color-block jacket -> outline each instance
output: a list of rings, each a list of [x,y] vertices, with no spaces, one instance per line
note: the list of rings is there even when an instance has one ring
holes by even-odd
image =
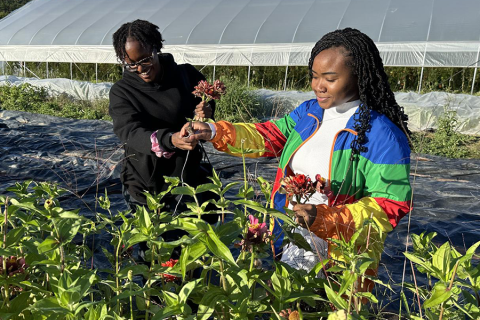
[[[354,232],[364,224],[365,219],[372,219],[378,228],[370,228],[370,240],[367,242],[367,233],[359,238],[367,252],[378,264],[383,248],[383,244],[386,236],[410,210],[411,189],[409,181],[410,161],[410,150],[407,138],[403,132],[384,115],[371,111],[370,129],[366,134],[366,151],[351,159],[351,144],[357,133],[353,129],[356,115],[351,116],[345,128],[337,133],[331,150],[329,180],[333,195],[329,200],[329,205],[317,205],[317,217],[310,230],[321,238],[350,239]],[[295,153],[320,127],[324,111],[314,99],[305,102],[283,118],[262,123],[250,124],[241,123],[236,124],[220,121],[215,124],[217,133],[212,142],[216,149],[230,153],[227,144],[240,147],[243,139],[244,148],[264,149],[269,151],[246,155],[250,157],[273,156],[280,158],[272,193],[272,207],[285,213],[284,207],[289,204],[284,194],[279,193],[280,181],[283,177],[293,174],[288,164]],[[273,231],[276,238],[275,247],[276,254],[280,251],[283,236],[281,228],[276,224]],[[342,255],[329,241],[329,253],[333,259],[342,259]]]

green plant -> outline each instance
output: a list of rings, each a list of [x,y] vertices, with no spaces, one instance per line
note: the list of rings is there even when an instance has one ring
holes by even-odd
[[[375,315],[364,302],[377,303],[378,297],[360,288],[368,280],[393,290],[366,271],[377,263],[368,253],[368,241],[377,230],[374,224],[367,220],[348,241],[331,239],[346,259],[342,261],[322,260],[309,273],[272,260],[270,243],[272,239],[264,224],[271,219],[284,220],[282,227],[287,234],[285,242],[297,241],[290,231],[298,226],[290,217],[269,207],[270,183],[258,177],[258,186],[248,181],[245,170],[243,184],[231,183],[224,186],[215,172],[210,182],[196,187],[180,184],[180,179],[165,177],[170,187],[158,195],[147,194],[147,207],[136,207],[136,211],[112,212],[107,192],[97,199],[99,206],[92,219],[80,216],[78,210],[63,207],[59,200],[66,191],[53,184],[27,181],[8,188],[11,196],[0,196],[0,216],[3,238],[0,242],[1,269],[0,276],[0,312],[2,319],[162,319],[173,317],[180,319],[257,319],[261,318],[284,319],[286,314],[295,314],[301,319],[367,319]],[[408,317],[415,320],[424,315],[430,319],[455,319],[464,316],[474,319],[479,317],[480,270],[475,254],[480,241],[462,255],[448,244],[438,247],[431,242],[435,234],[412,236],[414,250],[406,255],[428,279],[428,284],[423,287],[408,283],[403,287],[417,294],[418,309],[409,309],[412,303],[403,302]],[[85,245],[85,238],[102,232],[109,234],[111,248],[102,248],[111,266],[102,271],[102,276],[87,262],[93,251]],[[175,216],[164,210],[163,197],[169,194],[189,196],[188,210]],[[133,259],[132,248],[144,242],[147,248],[143,264]],[[174,241],[165,241],[162,236],[165,231],[182,230],[188,234]],[[219,199],[200,204],[197,195],[210,190],[219,195]],[[222,219],[212,226],[201,219],[207,214],[221,214]],[[243,148],[230,150],[242,156],[260,151]],[[17,259],[23,269],[13,274],[9,268]],[[226,199],[226,192],[238,187],[236,199]],[[172,259],[173,250],[181,246],[181,256]],[[324,270],[330,275],[325,279],[316,276]],[[206,210],[209,202],[218,208],[212,211]],[[367,251],[358,251],[366,243]]]
[[[62,95],[55,97],[49,97],[45,88],[33,86],[27,83],[18,86],[7,84],[0,87],[0,107],[5,110],[13,110],[20,111],[72,118],[80,119],[107,120],[111,119],[108,113],[108,105],[109,101],[106,99],[94,101],[77,101],[70,99],[67,95]]]
[[[216,105],[215,116],[216,120],[224,120],[234,122],[248,122],[256,119],[261,113],[261,106],[262,106],[260,98],[250,89],[245,85],[237,81],[226,81],[225,84],[227,92],[220,100],[216,101]]]
[[[475,137],[460,133],[458,130],[460,124],[458,119],[457,112],[446,106],[442,115],[439,116],[437,120],[437,128],[432,134],[424,133],[417,133],[413,134],[414,148],[416,152],[426,153],[453,158],[471,157],[475,153],[468,147],[475,139]]]
[[[474,265],[475,257],[475,252],[480,245],[480,241],[474,244],[462,255],[447,242],[438,247],[431,241],[437,233],[423,234],[419,235],[412,235],[413,247],[413,252],[404,254],[407,258],[416,264],[416,268],[421,274],[426,274],[429,280],[427,287],[420,287],[408,283],[406,287],[418,296],[418,313],[406,311],[412,319],[420,319],[425,315],[427,319],[462,319],[466,316],[470,319],[480,319],[480,264]]]

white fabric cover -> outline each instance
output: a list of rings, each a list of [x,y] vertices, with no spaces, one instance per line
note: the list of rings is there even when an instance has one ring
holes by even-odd
[[[452,94],[441,92],[433,92],[425,94],[419,94],[412,92],[400,92],[395,94],[398,103],[405,108],[406,112],[409,116],[409,125],[411,129],[416,131],[436,127],[438,116],[444,113],[444,105],[457,112],[459,120],[459,132],[480,135],[480,97],[463,94]],[[0,85],[7,83],[18,85],[25,82],[46,88],[51,95],[55,96],[64,93],[75,99],[82,100],[108,99],[108,94],[112,83],[100,83],[96,84],[89,82],[77,81],[66,79],[46,79],[24,78],[12,76],[0,76]],[[292,110],[304,101],[315,98],[314,92],[284,91],[276,91],[261,89],[255,91],[262,99],[267,101],[270,106],[270,110],[266,110],[266,115],[270,117],[280,116]]]
[[[112,46],[112,34],[124,23],[140,18],[157,24],[165,40],[165,51],[173,54],[178,63],[188,62],[197,65],[275,66],[306,65],[313,45],[324,34],[338,28],[355,27],[369,35],[377,44],[387,66],[476,66],[479,59],[480,39],[480,1],[474,0],[265,0],[138,0],[133,2],[128,0],[33,0],[0,21],[0,61],[72,62],[79,63],[116,63],[116,58]]]

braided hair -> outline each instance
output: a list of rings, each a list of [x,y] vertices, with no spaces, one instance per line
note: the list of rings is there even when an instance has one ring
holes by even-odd
[[[158,32],[159,27],[156,25],[144,20],[138,19],[132,22],[124,23],[113,35],[113,44],[118,60],[123,61],[128,56],[125,50],[125,45],[129,37],[130,38],[134,38],[140,43],[143,48],[153,47],[159,51],[163,48],[162,42],[164,41],[159,31]]]
[[[362,103],[359,108],[355,117],[354,129],[358,132],[357,138],[351,143],[352,156],[361,152],[366,152],[367,148],[363,145],[366,141],[366,132],[370,127],[370,111],[373,110],[385,115],[409,137],[410,132],[407,126],[408,117],[404,112],[403,107],[399,106],[391,89],[383,65],[383,63],[378,50],[372,39],[365,34],[356,29],[350,28],[336,30],[325,35],[317,42],[311,52],[308,68],[312,78],[312,68],[315,57],[321,52],[329,48],[342,47],[347,51],[344,54],[347,65],[358,80],[359,95]]]

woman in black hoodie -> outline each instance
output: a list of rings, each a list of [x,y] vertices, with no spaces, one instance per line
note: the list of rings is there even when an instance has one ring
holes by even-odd
[[[198,117],[212,118],[214,104],[209,105],[194,97],[192,92],[200,80],[205,80],[204,76],[189,64],[177,65],[172,55],[161,53],[163,39],[156,25],[144,20],[137,20],[123,24],[113,35],[113,43],[118,60],[123,64],[124,69],[123,78],[111,87],[109,112],[113,120],[114,131],[124,145],[125,153],[121,175],[126,200],[132,210],[136,204],[146,204],[145,191],[156,194],[167,189],[163,176],[181,177],[185,183],[194,186],[198,185],[202,174],[200,169],[201,151],[194,139],[180,136],[179,132],[186,118],[193,118],[195,112]],[[177,200],[168,195],[165,199],[166,210],[173,210],[177,204]]]

